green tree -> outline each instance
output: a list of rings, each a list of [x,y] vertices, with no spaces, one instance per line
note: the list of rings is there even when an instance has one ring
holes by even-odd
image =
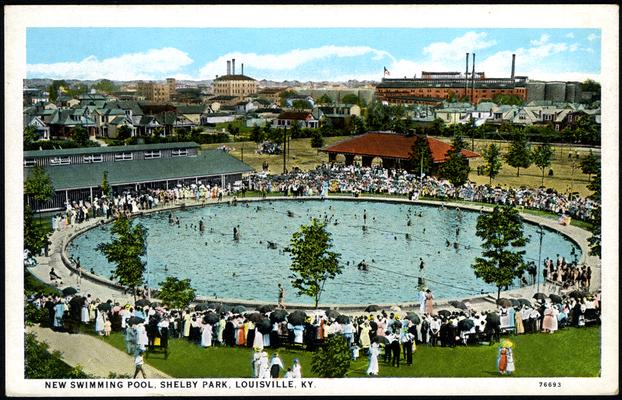
[[[34,333],[24,333],[24,377],[27,379],[87,379],[92,377],[85,373],[80,366],[72,367],[68,365],[61,360],[61,353],[57,351],[49,353],[49,347],[46,343],[37,341]]]
[[[359,97],[355,94],[350,93],[352,94],[347,94],[342,97],[341,102],[342,103],[348,105],[352,105],[359,104]]]
[[[196,291],[191,285],[191,280],[187,279],[179,280],[178,278],[169,276],[164,281],[159,283],[160,289],[158,297],[162,302],[165,305],[174,309],[184,309],[193,301],[196,295]]]
[[[518,96],[514,95],[506,94],[499,94],[495,96],[494,96],[492,100],[495,103],[499,105],[513,105],[522,106],[524,102],[522,98]]]
[[[468,180],[470,169],[467,158],[462,154],[462,150],[467,146],[462,136],[459,134],[453,137],[452,148],[447,153],[447,159],[440,168],[440,176],[449,180],[455,187],[464,185]]]
[[[323,346],[313,354],[311,370],[320,377],[325,378],[340,378],[345,376],[350,366],[350,351],[347,343],[345,339],[342,335],[331,335],[326,340]]]
[[[367,132],[367,128],[365,124],[365,122],[362,118],[358,116],[354,116],[352,119],[352,134],[359,135],[363,134]]]
[[[30,206],[27,203],[24,207],[24,223],[23,227],[24,249],[29,250],[31,254],[35,255],[40,253],[45,247],[48,239],[48,235],[42,227],[41,224],[36,224],[33,218],[33,212]]]
[[[529,143],[525,134],[521,132],[517,132],[505,156],[507,164],[517,169],[517,177],[520,177],[520,168],[528,168],[532,162],[532,152]]]
[[[121,284],[133,289],[135,299],[136,297],[136,287],[140,286],[143,282],[143,277],[145,269],[145,264],[141,258],[146,252],[146,240],[147,230],[143,225],[139,224],[132,226],[132,222],[125,216],[121,216],[114,221],[111,231],[115,237],[111,243],[101,243],[97,246],[97,250],[103,253],[109,262],[116,265],[112,275],[118,279]]]
[[[58,98],[58,96],[63,93],[62,92],[61,88],[66,88],[68,87],[67,83],[63,80],[53,80],[51,84],[48,88],[49,98],[50,102],[56,102]]]
[[[309,101],[302,99],[297,99],[292,102],[292,107],[297,110],[303,110],[312,108],[311,104]]]
[[[490,144],[482,150],[482,156],[485,162],[484,168],[485,170],[486,176],[489,176],[490,182],[488,183],[492,184],[492,180],[497,176],[501,169],[502,164],[501,159],[500,147],[494,144]]]
[[[330,250],[332,246],[331,234],[326,230],[326,223],[313,218],[310,225],[302,225],[299,230],[293,234],[287,251],[291,254],[292,263],[289,269],[293,272],[290,276],[292,285],[297,290],[299,295],[305,295],[313,298],[315,308],[317,308],[320,300],[324,284],[329,279],[334,279],[337,275],[342,273],[342,268],[339,264],[340,255]]]
[[[581,169],[584,174],[588,174],[588,181],[591,181],[591,176],[600,170],[600,158],[593,154],[591,149],[589,153],[582,161],[581,159],[580,165]]]
[[[39,210],[44,203],[52,199],[54,192],[54,188],[50,177],[45,171],[43,167],[37,165],[32,168],[30,173],[24,183],[24,194],[35,202],[35,209]]]
[[[299,122],[298,121],[294,121],[290,128],[290,130],[289,134],[292,139],[296,139],[302,137],[302,130]]]
[[[39,139],[39,135],[37,131],[36,127],[29,125],[24,128],[23,135],[23,143],[24,149],[26,149]]]
[[[97,92],[110,94],[114,92],[119,90],[119,87],[116,85],[111,81],[107,79],[103,79],[94,84],[93,87]]]
[[[437,136],[442,135],[446,128],[444,120],[440,118],[435,118],[432,122],[432,124],[430,128],[428,128],[428,133],[431,135]]]
[[[79,147],[84,147],[88,145],[89,141],[89,133],[83,126],[79,125],[71,129],[70,133],[70,137],[77,143]]]
[[[514,207],[502,207],[496,206],[491,213],[485,213],[479,216],[476,225],[476,235],[484,241],[482,245],[483,251],[481,257],[477,257],[472,267],[476,276],[487,283],[497,285],[497,299],[499,299],[502,288],[510,285],[515,278],[521,277],[526,267],[523,257],[525,251],[515,249],[524,247],[529,240],[524,237],[522,217]]]
[[[237,126],[230,123],[227,126],[227,132],[233,136],[234,136],[234,139],[239,134],[240,130],[241,129]]]
[[[426,136],[417,135],[416,139],[411,148],[411,151],[409,155],[409,159],[410,169],[413,171],[418,171],[420,174],[420,178],[424,174],[428,175],[433,165],[432,153]]]
[[[324,120],[320,128],[319,127],[319,132],[322,137],[329,137],[334,136],[335,130],[333,124],[330,119],[325,119],[327,120]]]
[[[256,143],[258,144],[264,141],[265,139],[264,133],[260,127],[256,124],[255,124],[252,129],[250,135],[250,139]]]
[[[117,138],[121,140],[125,140],[130,138],[131,136],[132,130],[129,126],[125,125],[121,125],[117,130]],[[162,127],[158,127],[154,129],[157,129]]]
[[[322,105],[328,105],[333,104],[333,99],[327,94],[325,93],[317,99],[317,104]]]
[[[319,148],[323,147],[324,143],[324,139],[321,132],[318,130],[314,130],[311,136],[311,147],[314,148]]]
[[[597,169],[594,178],[586,187],[590,190],[594,192],[588,197],[595,202],[591,215],[591,226],[590,230],[592,235],[588,240],[591,255],[601,257],[601,211],[602,207],[601,200],[601,165],[597,163]]]
[[[553,153],[552,147],[548,143],[544,143],[536,148],[533,154],[532,159],[533,157],[533,162],[542,172],[542,177],[541,186],[544,186],[544,181],[545,169],[551,165]]]
[[[101,185],[100,186],[102,191],[102,195],[109,197],[110,197],[111,193],[111,188],[108,181],[108,171],[104,171],[103,173]]]

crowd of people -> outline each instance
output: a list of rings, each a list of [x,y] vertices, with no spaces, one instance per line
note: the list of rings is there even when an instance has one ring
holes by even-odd
[[[300,377],[300,365],[297,361],[286,371],[276,351],[270,359],[266,348],[278,349],[283,346],[305,348],[312,351],[322,346],[331,335],[340,335],[346,340],[352,359],[357,359],[362,351],[369,359],[367,375],[378,375],[381,354],[385,365],[399,368],[401,363],[412,366],[417,345],[449,347],[499,342],[501,334],[508,332],[518,335],[541,332],[552,333],[567,326],[581,327],[592,321],[598,322],[600,315],[600,294],[569,295],[562,299],[559,295],[539,296],[534,300],[516,303],[500,302],[496,310],[476,311],[468,304],[458,311],[436,310],[433,306],[433,297],[430,292],[422,290],[425,294],[425,302],[418,314],[393,307],[390,311],[370,309],[367,313],[351,316],[340,314],[334,310],[320,310],[311,312],[295,311],[289,313],[282,308],[260,307],[256,312],[220,304],[200,303],[184,310],[173,310],[143,299],[132,305],[115,303],[77,294],[68,296],[34,296],[28,299],[29,304],[40,310],[47,310],[43,323],[56,330],[78,332],[80,325],[92,326],[98,335],[108,335],[112,332],[122,332],[125,339],[126,352],[137,359],[137,374],[144,371],[138,369],[138,360],[142,366],[142,353],[167,348],[169,340],[186,340],[206,349],[216,346],[223,346],[254,349],[251,365],[253,378],[289,377]]]
[[[422,180],[416,175],[404,171],[381,168],[335,165],[320,165],[316,169],[305,172],[297,170],[281,175],[270,175],[258,174],[251,177],[249,190],[263,192],[278,192],[295,196],[320,195],[327,184],[329,192],[350,193],[357,195],[363,193],[376,193],[394,195],[405,195],[414,200],[423,197],[437,198],[445,200],[461,200],[514,206],[547,211],[583,220],[589,219],[596,204],[593,200],[574,195],[570,196],[550,189],[538,188],[504,188],[487,185],[476,185],[470,181],[459,187],[453,186],[450,182],[426,175]]]

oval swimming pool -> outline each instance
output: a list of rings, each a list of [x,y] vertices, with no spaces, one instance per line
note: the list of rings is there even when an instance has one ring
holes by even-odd
[[[340,253],[344,272],[326,284],[319,304],[353,304],[398,303],[416,301],[418,277],[422,276],[437,299],[465,298],[484,292],[496,292],[496,288],[476,278],[470,264],[481,254],[481,240],[474,234],[478,212],[410,203],[397,203],[381,201],[297,200],[266,200],[254,202],[240,202],[236,205],[217,204],[194,208],[151,213],[134,219],[149,229],[146,280],[154,288],[169,275],[182,279],[190,278],[199,295],[277,302],[279,282],[286,287],[286,302],[312,304],[312,298],[297,295],[289,282],[291,258],[284,248],[289,245],[292,234],[314,217],[329,219],[328,229],[333,239],[333,251]],[[69,255],[80,258],[83,268],[109,278],[113,266],[95,248],[98,243],[111,241],[109,224],[91,230],[75,238],[66,249]],[[581,256],[579,247],[559,233],[545,229],[542,244],[542,260],[560,255],[570,261]],[[531,239],[526,248],[526,261],[538,261],[539,235],[537,226],[525,222],[525,235]],[[233,240],[233,228],[239,226],[240,241]],[[368,265],[367,272],[356,267],[363,259]],[[180,222],[169,224],[169,214]],[[198,229],[201,219],[205,225],[204,233]],[[421,258],[425,267],[420,269]]]

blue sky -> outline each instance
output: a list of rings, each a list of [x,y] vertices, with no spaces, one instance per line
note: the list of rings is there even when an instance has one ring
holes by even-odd
[[[392,77],[420,76],[422,70],[435,71],[463,71],[465,67],[465,52],[476,53],[476,69],[491,77],[509,77],[512,53],[516,54],[516,75],[526,75],[535,80],[570,80],[599,79],[601,67],[601,31],[596,29],[444,29],[284,28],[27,28],[27,78],[134,80],[139,79],[159,80],[169,77],[194,80],[215,78],[226,73],[226,60],[236,58],[236,72],[240,73],[240,65],[244,62],[244,73],[256,79],[338,81],[356,79],[381,80],[385,65]]]

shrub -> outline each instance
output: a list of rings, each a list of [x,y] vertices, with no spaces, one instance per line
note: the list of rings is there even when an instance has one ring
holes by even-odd
[[[321,377],[330,378],[336,378],[345,376],[350,366],[350,355],[348,346],[344,337],[340,335],[334,335],[328,337],[323,347],[313,354],[312,365],[312,371]]]

